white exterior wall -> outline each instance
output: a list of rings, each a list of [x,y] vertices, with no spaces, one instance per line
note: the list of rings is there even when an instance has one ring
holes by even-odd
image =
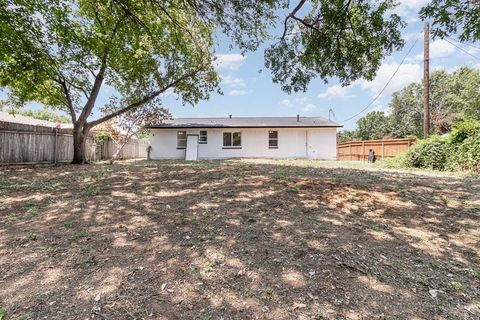
[[[328,160],[336,160],[336,128],[275,128],[271,129],[265,128],[248,128],[230,129],[222,128],[220,129],[212,128],[206,129],[152,129],[153,135],[150,140],[151,149],[151,159],[185,159],[185,149],[177,149],[177,141],[176,139],[177,131],[187,131],[187,134],[199,134],[200,130],[207,131],[208,144],[199,144],[198,153],[198,159],[250,158],[276,158],[280,159],[297,158],[304,158]],[[242,145],[241,149],[223,149],[223,132],[241,132],[242,137],[241,140]],[[278,131],[278,149],[270,149],[268,145],[268,134],[269,130],[274,130]]]

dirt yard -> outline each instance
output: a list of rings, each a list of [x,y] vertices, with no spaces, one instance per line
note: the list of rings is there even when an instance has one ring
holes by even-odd
[[[480,179],[373,169],[351,168],[349,164],[300,161],[282,161],[145,162],[31,168],[0,171],[0,319],[360,319],[480,319]]]

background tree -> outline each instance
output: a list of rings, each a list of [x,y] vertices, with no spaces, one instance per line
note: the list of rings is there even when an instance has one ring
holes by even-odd
[[[451,123],[455,120],[465,116],[480,119],[480,70],[465,67],[463,67],[451,73],[443,71],[436,71],[431,74],[430,87],[432,133],[443,134],[451,130]],[[403,137],[408,135],[423,136],[423,88],[420,82],[409,85],[400,91],[393,94],[392,100],[390,104],[391,112],[391,124],[390,131],[392,135],[399,137]]]
[[[23,110],[15,111],[15,113],[17,113],[21,115],[28,116],[33,118],[47,121],[52,122],[66,124],[71,123],[71,119],[68,116],[60,115],[52,111],[44,109],[39,109],[41,110]]]
[[[351,141],[355,140],[355,130],[343,130],[337,133],[337,143],[342,143]]]
[[[147,108],[139,108],[133,109],[101,125],[103,130],[110,132],[110,137],[115,143],[117,148],[110,161],[110,163],[114,163],[118,158],[125,146],[132,137],[136,137],[146,135],[148,131],[145,127],[161,123],[165,120],[171,118],[171,114],[167,109],[154,107]],[[103,110],[104,113],[108,114],[110,113],[108,105]]]
[[[391,101],[389,105],[391,113],[389,118],[390,128],[390,133],[396,137],[404,137],[408,135],[413,135],[419,137],[423,136],[423,86],[419,83],[413,83],[399,91],[393,93]]]
[[[372,111],[364,117],[360,118],[357,122],[357,128],[355,132],[355,138],[359,140],[372,140],[381,139],[388,134],[388,125],[389,127],[388,119],[382,111]]]

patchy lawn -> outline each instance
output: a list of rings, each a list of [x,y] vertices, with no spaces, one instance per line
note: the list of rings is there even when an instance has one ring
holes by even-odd
[[[19,169],[0,172],[0,317],[5,310],[11,319],[402,319],[480,319],[480,180],[441,175],[372,169],[349,168],[350,164],[301,161],[265,161],[166,162],[142,162]]]

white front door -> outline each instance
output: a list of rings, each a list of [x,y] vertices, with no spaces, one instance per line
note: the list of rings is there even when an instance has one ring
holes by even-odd
[[[198,148],[199,136],[197,135],[187,135],[186,151],[185,156],[185,160],[194,161],[198,159]]]

